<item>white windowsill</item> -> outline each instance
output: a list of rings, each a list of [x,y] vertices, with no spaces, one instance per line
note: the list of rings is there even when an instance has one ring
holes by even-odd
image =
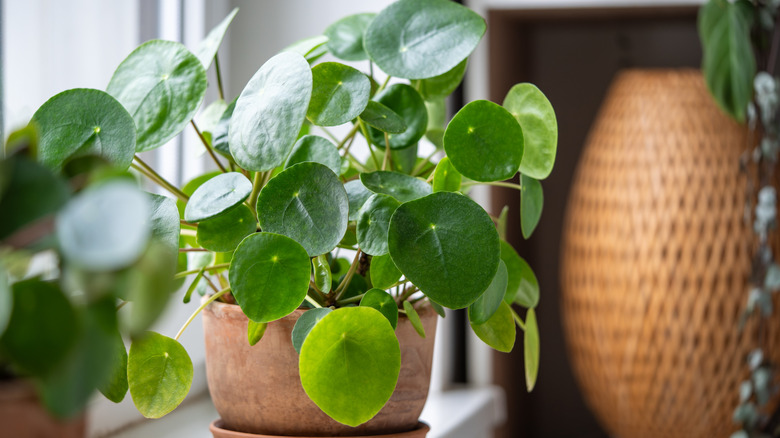
[[[426,438],[491,438],[493,429],[505,421],[505,404],[503,391],[495,387],[453,389],[441,392],[431,393],[420,419],[430,425],[431,429]],[[146,438],[151,437],[180,438],[212,438],[207,426],[218,416],[209,397],[204,396],[192,401],[160,420],[146,420],[111,436],[113,438]]]

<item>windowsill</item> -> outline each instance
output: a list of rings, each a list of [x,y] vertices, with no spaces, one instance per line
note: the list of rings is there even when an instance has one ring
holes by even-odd
[[[466,387],[439,392],[431,393],[420,419],[430,425],[431,429],[426,438],[491,438],[493,429],[505,420],[505,404],[503,391],[496,387],[470,388]],[[208,426],[218,415],[207,395],[193,400],[162,419],[158,420],[146,420],[110,436],[114,438],[145,438],[150,437],[181,438],[212,438]]]

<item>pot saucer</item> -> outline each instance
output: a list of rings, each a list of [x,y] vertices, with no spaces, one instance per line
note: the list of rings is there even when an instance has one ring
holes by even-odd
[[[277,435],[269,435],[248,433],[233,431],[223,428],[223,423],[221,419],[217,419],[210,424],[209,429],[215,438],[313,438],[311,437],[284,437]],[[350,438],[375,438],[379,437],[396,438],[424,438],[430,429],[425,423],[419,422],[417,426],[414,430],[405,432],[377,435],[372,435],[354,436]]]

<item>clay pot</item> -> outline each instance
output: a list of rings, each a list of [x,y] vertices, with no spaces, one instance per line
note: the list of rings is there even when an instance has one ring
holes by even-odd
[[[291,342],[291,332],[298,318],[306,309],[299,309],[286,317],[269,324],[263,338],[254,346],[249,345],[247,339],[248,320],[238,306],[214,301],[203,311],[203,322],[205,335],[207,378],[212,400],[227,430],[258,434],[293,436],[357,436],[407,432],[417,428],[419,416],[424,406],[429,388],[437,315],[429,305],[418,309],[427,337],[421,339],[406,317],[400,315],[396,331],[401,346],[401,369],[396,389],[389,401],[373,419],[355,428],[337,422],[326,415],[308,397],[301,386],[298,368],[299,357]]]
[[[226,429],[224,429],[222,420],[216,420],[210,424],[210,430],[215,438],[276,438],[280,436],[254,434],[241,432],[237,432]],[[425,437],[430,429],[425,423],[420,422],[415,429],[405,432],[377,435],[363,435],[362,438],[379,438],[383,437],[390,438],[425,438]],[[305,437],[285,437],[288,438],[307,438]]]
[[[0,435],[17,438],[46,438],[50,437],[65,438],[81,438],[85,436],[85,416],[81,415],[75,419],[65,420],[59,420],[52,417],[40,403],[34,387],[26,381],[18,380],[0,382],[0,424],[2,428]]]

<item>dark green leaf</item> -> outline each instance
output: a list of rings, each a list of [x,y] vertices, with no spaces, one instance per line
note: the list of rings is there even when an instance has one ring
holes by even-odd
[[[394,111],[386,106],[373,100],[368,102],[366,107],[360,115],[360,119],[372,127],[384,132],[395,134],[403,133],[407,128],[406,123],[402,117]]]
[[[437,99],[442,99],[448,97],[460,84],[466,71],[467,63],[467,58],[450,70],[440,75],[419,81],[419,89],[420,93],[426,101]]]
[[[533,390],[538,375],[540,350],[539,335],[535,313],[531,307],[526,314],[524,337],[524,355],[526,382],[527,388],[529,392]]]
[[[521,126],[524,140],[524,150],[521,164],[519,169],[521,173],[539,180],[547,178],[552,171],[556,156],[558,135],[557,122],[554,110],[548,99],[534,84],[522,83],[512,87],[504,99],[503,105],[515,118]]]
[[[99,384],[98,388],[105,397],[115,403],[121,402],[124,398],[128,390],[127,371],[128,357],[125,345],[119,332],[114,329],[111,337],[110,360],[111,365],[109,378]]]
[[[488,321],[482,324],[471,323],[471,327],[474,332],[485,344],[498,351],[508,353],[512,351],[516,337],[516,332],[510,306],[503,301],[498,309]]]
[[[401,0],[384,9],[372,22],[366,31],[364,38],[365,50],[373,61],[384,71],[392,76],[410,79],[430,78],[444,73],[452,69],[469,56],[476,47],[486,29],[485,21],[476,13],[454,2],[446,0]]]
[[[379,256],[375,256],[371,258],[370,272],[370,276],[372,284],[375,288],[382,289],[387,289],[397,282],[401,278],[401,273],[393,262],[389,253]]]
[[[422,179],[392,171],[380,171],[360,174],[360,179],[363,185],[369,190],[375,193],[390,195],[402,203],[420,198],[428,195],[433,192],[431,186]]]
[[[455,167],[451,163],[448,157],[445,156],[440,160],[435,169],[433,181],[433,192],[446,191],[456,192],[460,190],[462,177]]]
[[[388,195],[379,194],[375,194],[364,204],[360,211],[356,229],[358,244],[362,251],[370,255],[379,256],[388,253],[387,235],[387,231],[391,217],[400,204],[396,199]]]
[[[293,328],[291,336],[293,346],[297,353],[301,354],[301,348],[307,336],[317,323],[333,310],[329,308],[313,308],[301,314]]]
[[[305,162],[293,166],[280,173],[270,180],[260,193],[257,204],[257,210],[261,228],[265,231],[281,234],[292,238],[302,245],[311,257],[330,252],[337,245],[344,235],[347,227],[349,205],[345,189],[336,175],[324,165],[312,162]]]
[[[402,149],[390,151],[391,155],[392,169],[404,174],[410,175],[418,161],[419,144],[416,144],[409,147]]]
[[[508,275],[506,266],[504,262],[500,260],[497,272],[491,283],[482,295],[473,303],[469,306],[468,315],[471,322],[477,324],[482,324],[488,321],[498,309],[503,301],[507,288],[507,281]]]
[[[390,294],[380,289],[374,288],[366,292],[360,302],[360,306],[371,307],[377,310],[388,319],[393,329],[396,328],[398,320],[398,308],[396,302]]]
[[[184,220],[195,223],[216,217],[227,212],[248,198],[252,190],[252,184],[241,172],[230,172],[213,177],[198,187],[187,202],[184,212]]]
[[[528,239],[534,231],[540,220],[543,207],[543,192],[541,183],[537,180],[522,174],[521,181],[521,227],[524,238]]]
[[[360,61],[369,59],[363,47],[363,36],[366,29],[376,15],[372,13],[362,13],[345,17],[332,24],[325,29],[324,34],[328,39],[327,46],[331,53],[338,58],[349,61]]]
[[[428,121],[428,116],[424,101],[417,91],[412,87],[406,84],[393,84],[384,90],[376,97],[376,101],[385,106],[402,118],[407,128],[401,133],[396,134],[392,133],[388,134],[390,149],[402,149],[417,143],[426,132]],[[386,144],[385,139],[385,133],[369,126],[368,131],[370,139],[374,145],[380,148],[384,148]],[[382,121],[387,122],[388,118]]]
[[[257,222],[255,216],[246,205],[240,204],[238,206],[219,216],[200,222],[197,231],[197,241],[202,247],[211,251],[222,252],[226,252],[233,251],[245,237],[257,231]]]
[[[316,162],[326,166],[338,175],[341,169],[341,157],[335,145],[328,140],[322,137],[314,135],[305,135],[296,142],[290,155],[287,159],[284,167],[288,168],[296,164],[303,162]]]
[[[428,302],[437,314],[443,318],[445,318],[446,317],[446,313],[444,308],[440,305],[434,302],[429,299]]]
[[[501,241],[501,259],[505,262],[508,272],[508,281],[506,293],[504,299],[508,304],[515,303],[526,308],[532,308],[536,307],[539,301],[539,285],[536,276],[526,261],[520,257],[511,245],[504,241]]]
[[[316,125],[323,126],[336,126],[351,121],[363,112],[369,100],[371,87],[368,77],[354,68],[335,62],[326,62],[317,65],[312,69],[313,85],[310,102],[306,116]]]
[[[248,341],[250,346],[256,345],[263,337],[269,323],[260,323],[250,320],[248,322]]]
[[[359,213],[361,208],[365,203],[374,193],[367,189],[359,179],[355,179],[344,184],[345,189],[348,197],[349,209],[349,216],[348,218],[350,221],[358,219]]]
[[[502,240],[506,240],[507,232],[507,222],[508,218],[509,206],[505,205],[502,209],[497,222],[497,229],[499,236]]]
[[[176,408],[183,400],[189,391],[193,377],[193,368],[192,363],[185,349],[175,340],[153,332],[148,332],[145,336],[133,342],[130,349],[128,363],[128,374],[129,390],[136,407],[141,414],[148,418],[160,418]]]
[[[326,293],[330,292],[332,281],[332,276],[330,266],[327,261],[327,256],[325,254],[312,258],[312,263],[314,282],[321,292]]]
[[[398,341],[391,326],[385,317],[375,309],[367,307],[348,307],[334,310],[319,322],[309,333],[301,349],[299,365],[302,386],[311,400],[334,420],[353,427],[363,423],[374,417],[389,399],[395,388],[400,370],[401,359]]]
[[[426,337],[424,328],[419,316],[416,310],[411,302],[405,300],[403,303],[404,310],[407,317],[415,330],[422,338]]]
[[[39,139],[38,160],[55,171],[61,170],[64,164],[69,158],[88,155],[98,155],[117,167],[126,170],[133,160],[136,144],[136,129],[133,119],[123,106],[110,95],[100,90],[86,89],[73,89],[58,94],[50,99],[39,108],[33,116],[32,121],[39,129]]]
[[[368,283],[365,277],[359,274],[355,273],[346,289],[342,295],[341,299],[346,299],[355,297],[369,290]],[[333,283],[339,284],[344,281],[345,276],[341,276],[338,281]]]
[[[229,270],[229,279],[235,299],[245,314],[252,320],[258,322],[270,322],[286,316],[297,308],[303,301],[308,291],[311,269],[308,255],[301,245],[289,238],[281,235],[264,232],[251,235],[242,241],[235,252]]]
[[[271,58],[252,77],[238,98],[230,123],[229,134],[230,152],[238,164],[244,169],[254,171],[265,171],[270,170],[284,163],[292,148],[302,127],[311,97],[312,85],[312,74],[308,64],[302,56],[292,52],[283,52]]]
[[[136,151],[141,152],[156,149],[181,132],[190,122],[204,98],[207,85],[206,71],[200,61],[181,44],[172,41],[152,40],[141,45],[135,50],[119,65],[109,83],[107,91],[121,103],[134,119],[137,128]]]
[[[201,62],[206,70],[208,69],[216,55],[228,28],[238,11],[238,8],[234,8],[219,24],[212,29],[194,52],[194,53]]]
[[[152,194],[148,194],[150,199],[151,213],[150,219],[151,229],[151,238],[166,246],[170,252],[172,257],[177,257],[180,234],[180,218],[175,201],[169,198],[163,196]]]
[[[498,181],[512,178],[519,169],[524,154],[523,130],[513,116],[504,108],[490,101],[478,100],[468,104],[455,115],[448,125],[444,135],[444,148],[453,165],[464,176],[470,179],[483,182]]]
[[[479,205],[465,196],[450,192],[437,192],[420,199],[404,203],[398,208],[391,219],[388,235],[389,251],[394,262],[400,271],[433,301],[453,309],[464,308],[474,302],[490,284],[498,269],[500,249],[498,235],[490,217]]]

